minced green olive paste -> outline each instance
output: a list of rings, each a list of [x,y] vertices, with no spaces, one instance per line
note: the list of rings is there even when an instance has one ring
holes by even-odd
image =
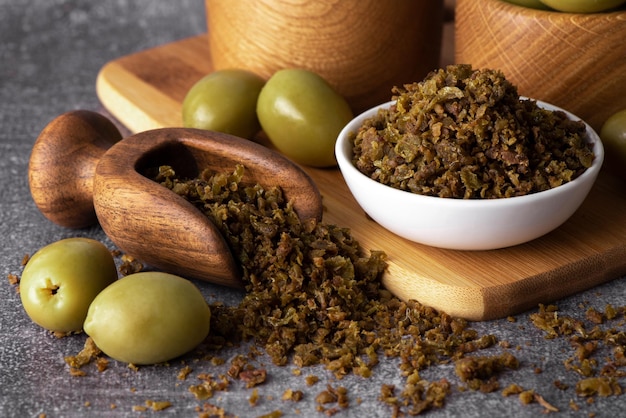
[[[323,364],[339,378],[349,373],[369,377],[381,354],[400,359],[400,367],[407,380],[405,388],[382,387],[381,400],[393,407],[395,417],[403,411],[411,416],[442,405],[452,386],[445,380],[429,382],[420,378],[419,371],[429,366],[463,358],[467,354],[495,345],[497,341],[493,335],[481,335],[469,328],[467,322],[412,301],[401,301],[383,287],[381,277],[387,266],[385,253],[371,250],[366,256],[348,229],[310,219],[300,219],[279,187],[242,184],[244,168],[240,165],[231,173],[217,173],[206,170],[194,179],[179,178],[171,166],[161,166],[153,179],[192,203],[217,225],[242,267],[246,293],[238,306],[211,305],[211,342],[216,347],[251,339],[264,349],[276,365],[291,363],[299,367]],[[505,360],[477,358],[474,368],[489,367]],[[482,390],[495,390],[498,384],[480,385],[481,378],[467,375],[461,378],[478,382],[474,385]]]
[[[362,173],[379,182],[398,189],[429,196],[470,199],[520,196],[553,188],[574,179],[591,166],[594,156],[586,139],[586,128],[583,122],[570,120],[564,112],[541,109],[534,100],[520,98],[517,89],[501,72],[493,70],[475,70],[470,65],[458,64],[431,72],[423,81],[392,88],[394,104],[366,120],[353,138],[353,163]]]

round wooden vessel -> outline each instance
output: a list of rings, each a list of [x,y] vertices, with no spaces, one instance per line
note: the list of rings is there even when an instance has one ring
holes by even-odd
[[[421,80],[430,71],[439,67],[443,19],[443,0],[389,2],[376,0],[330,0],[306,2],[297,2],[286,0],[260,0],[252,2],[245,0],[206,0],[207,18],[212,61],[216,70],[228,68],[244,68],[268,78],[276,71],[283,68],[305,68],[318,73],[348,100],[356,113],[390,99],[392,86]]]
[[[455,27],[455,62],[472,64],[476,68],[487,68],[500,69],[510,81],[517,85],[521,95],[545,101],[566,109],[584,120],[597,131],[611,114],[626,107],[626,10],[603,13],[577,14],[526,8],[500,0],[457,0]]]

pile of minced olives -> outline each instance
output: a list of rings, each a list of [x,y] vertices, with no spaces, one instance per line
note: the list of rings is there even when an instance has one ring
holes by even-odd
[[[183,126],[187,127],[218,131],[250,139],[262,130],[275,148],[280,152],[300,164],[316,167],[335,166],[334,145],[339,132],[353,117],[353,112],[344,97],[339,94],[318,74],[304,69],[285,69],[277,71],[266,81],[254,73],[244,70],[232,69],[216,71],[202,78],[191,87],[184,99],[182,109]]]
[[[99,241],[86,238],[68,238],[47,245],[35,253],[26,264],[20,282],[20,295],[25,311],[34,322],[48,330],[64,333],[84,331],[105,354],[116,360],[139,365],[164,362],[180,356],[192,350],[208,336],[210,325],[210,309],[199,289],[190,281],[174,275],[160,272],[147,272],[135,273],[119,279],[114,259],[110,251]]]

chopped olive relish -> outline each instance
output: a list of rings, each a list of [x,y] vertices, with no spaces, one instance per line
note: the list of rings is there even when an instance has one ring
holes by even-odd
[[[376,115],[366,120],[353,138],[353,163],[362,173],[385,185],[423,195],[464,199],[513,197],[550,189],[575,179],[593,163],[594,155],[586,139],[586,127],[583,122],[569,119],[564,112],[543,109],[533,100],[520,98],[517,89],[499,70],[474,70],[470,65],[458,64],[431,72],[424,80],[393,89],[395,103],[391,107],[379,110]]]
[[[180,179],[170,166],[162,166],[154,179],[191,202],[208,216],[219,228],[243,269],[247,292],[238,306],[230,307],[217,304],[211,307],[212,315],[211,333],[216,342],[233,342],[251,339],[263,346],[275,364],[283,365],[291,362],[299,367],[323,364],[339,378],[350,373],[366,377],[370,376],[380,353],[401,359],[401,369],[409,378],[401,395],[383,399],[397,410],[407,408],[413,414],[441,406],[451,386],[447,381],[428,382],[419,378],[418,371],[431,365],[461,358],[466,354],[495,345],[497,340],[492,335],[480,336],[468,326],[467,321],[447,315],[413,301],[401,301],[383,287],[381,277],[387,266],[385,253],[373,250],[366,256],[348,229],[309,219],[300,219],[279,187],[247,186],[241,183],[245,167],[239,166],[231,173],[216,173],[206,170],[194,179]]]

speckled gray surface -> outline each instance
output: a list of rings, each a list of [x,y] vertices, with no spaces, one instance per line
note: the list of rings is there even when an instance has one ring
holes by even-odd
[[[70,236],[85,236],[99,239],[112,248],[112,244],[99,228],[71,231],[51,224],[37,210],[30,198],[27,181],[27,165],[31,147],[40,130],[54,117],[66,111],[79,108],[103,111],[95,92],[95,80],[99,69],[108,61],[123,55],[200,33],[205,30],[203,2],[199,0],[109,0],[96,2],[87,0],[0,0],[0,174],[0,234],[2,238],[0,294],[0,417],[34,417],[44,414],[48,417],[124,416],[198,416],[196,409],[205,403],[194,398],[187,388],[197,382],[197,373],[223,373],[226,366],[216,367],[205,361],[190,362],[193,371],[185,381],[176,379],[177,372],[184,366],[180,359],[167,366],[142,367],[137,372],[120,363],[112,362],[102,374],[89,365],[85,377],[71,377],[63,359],[65,355],[78,353],[83,344],[85,335],[56,339],[32,323],[23,312],[18,295],[5,277],[10,273],[19,274],[22,257],[53,241]],[[253,408],[248,401],[252,391],[235,381],[229,391],[217,393],[209,402],[223,408],[233,416],[252,417],[280,409],[286,416],[325,416],[316,410],[315,396],[329,384],[348,388],[350,407],[339,412],[336,417],[387,417],[392,411],[378,400],[381,384],[392,383],[401,388],[404,382],[395,360],[383,359],[371,378],[348,377],[338,381],[322,368],[304,369],[301,377],[296,376],[292,367],[273,367],[265,356],[257,360],[268,368],[269,380],[259,388],[260,401]],[[626,407],[626,395],[597,398],[593,404],[576,396],[573,387],[580,378],[575,372],[566,370],[562,362],[574,353],[566,339],[547,340],[529,321],[529,313],[517,315],[515,323],[505,319],[473,324],[480,333],[494,333],[501,341],[508,341],[521,363],[520,370],[503,373],[499,379],[503,387],[513,382],[534,390],[560,410],[557,416],[620,416]],[[523,405],[515,396],[505,398],[498,392],[488,394],[454,389],[443,408],[426,413],[429,417],[536,416],[545,410],[539,404]],[[601,309],[608,303],[618,306],[626,306],[626,282],[619,278],[607,284],[558,302],[561,314],[584,319],[584,308],[591,306]],[[221,300],[228,304],[237,303],[241,294],[204,283],[197,283],[209,301]],[[462,385],[449,364],[426,369],[420,374],[427,380],[449,379],[454,388]],[[169,400],[173,406],[163,411],[134,411],[132,406],[144,404],[146,400]],[[280,400],[286,388],[301,388],[305,399],[297,403]],[[214,353],[226,360],[247,349],[242,347]],[[323,379],[309,388],[302,377],[315,373]],[[556,389],[554,380],[560,380],[571,387],[566,390]],[[504,349],[496,347],[482,354],[500,353]],[[576,412],[569,406],[574,401],[581,409]],[[608,351],[598,354],[601,365]]]

